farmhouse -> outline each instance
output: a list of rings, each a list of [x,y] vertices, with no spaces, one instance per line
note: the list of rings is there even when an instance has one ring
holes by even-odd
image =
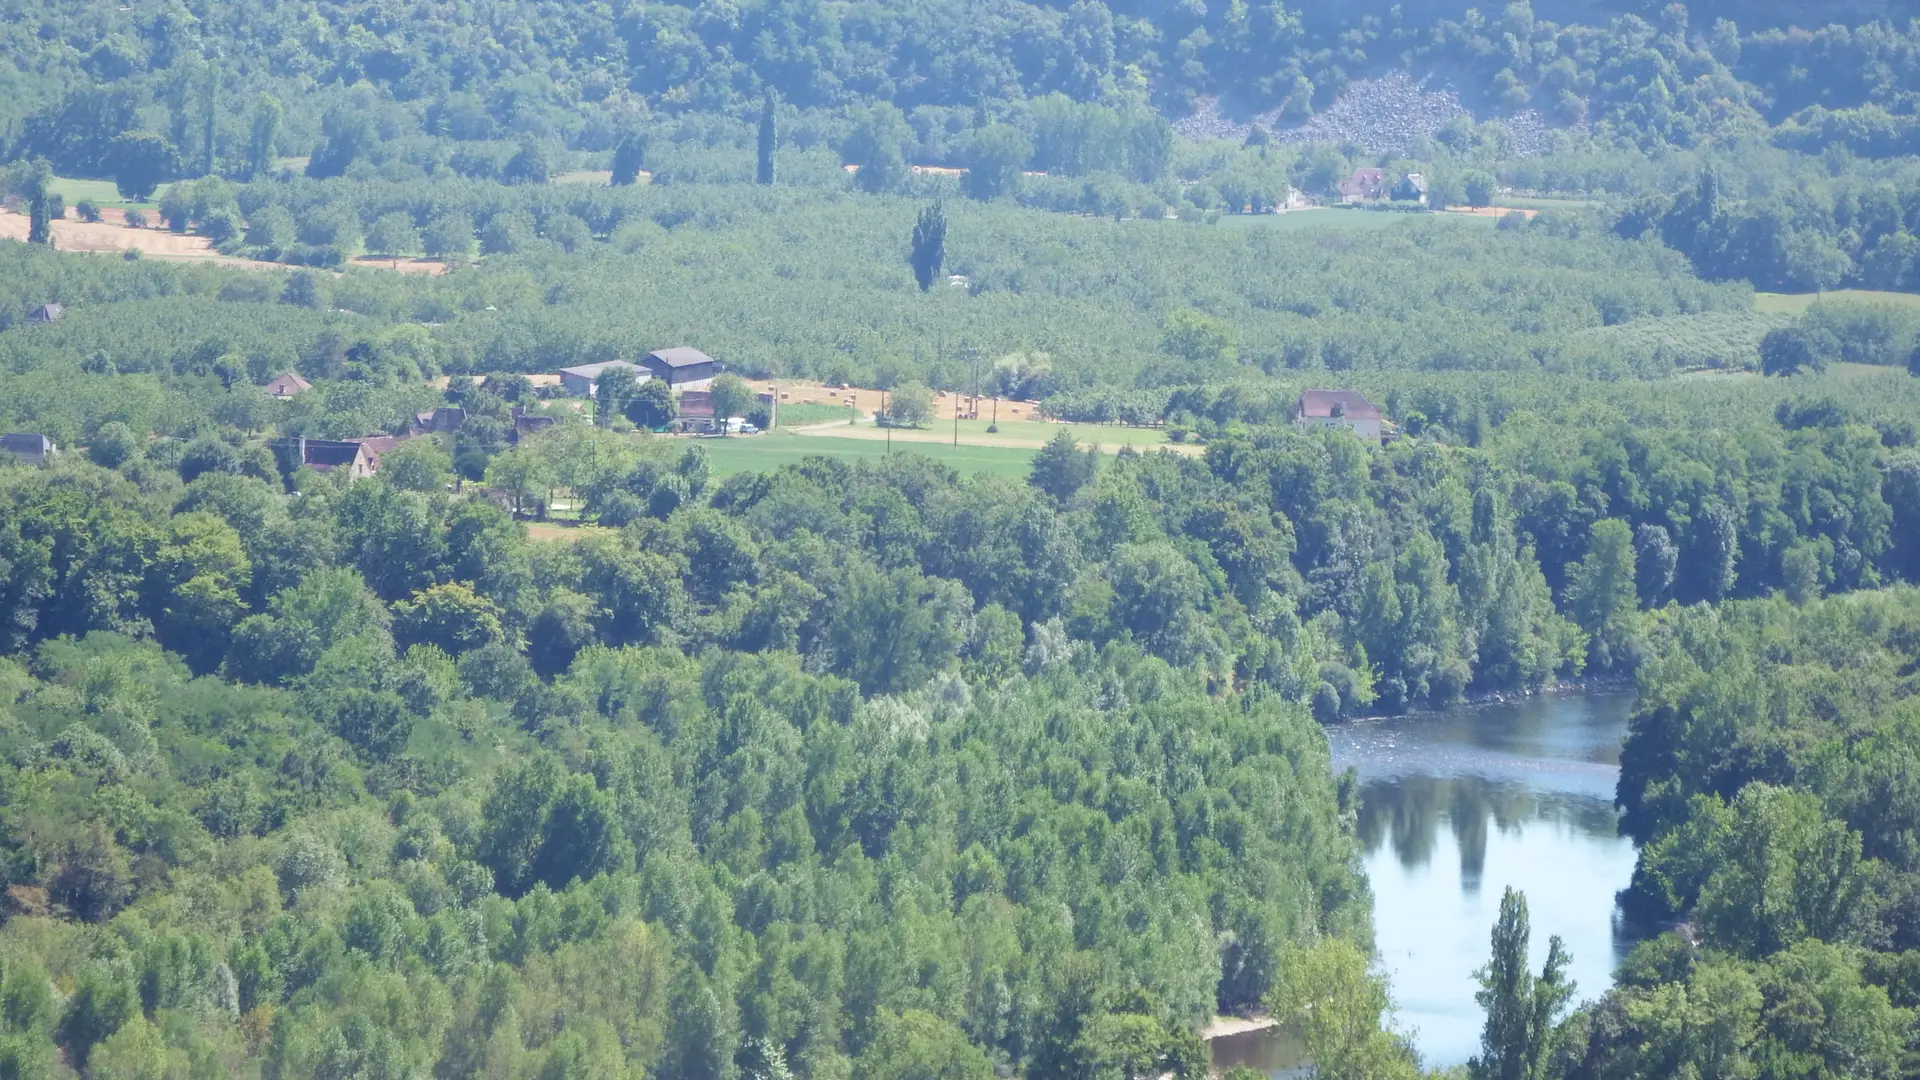
[[[48,324],[59,320],[64,314],[63,306],[57,303],[47,303],[35,309],[28,314],[26,320],[30,324]]]
[[[1325,427],[1340,427],[1351,431],[1365,440],[1378,444],[1382,437],[1382,418],[1379,409],[1359,393],[1347,390],[1307,390],[1299,396],[1294,422],[1302,428]]]
[[[1385,170],[1377,167],[1355,169],[1349,178],[1338,185],[1338,193],[1344,202],[1374,201],[1385,198],[1388,192],[1388,184]]]
[[[0,434],[0,449],[25,463],[34,464],[41,463],[56,452],[57,447],[53,440],[41,434],[20,433]]]
[[[282,399],[290,398],[306,390],[311,389],[311,384],[296,373],[288,372],[269,382],[264,388],[269,395]]]
[[[343,470],[350,478],[359,479],[378,473],[381,457],[407,441],[410,436],[383,435],[347,440],[326,440],[298,437],[281,445],[289,454],[295,467],[307,467],[324,474]]]
[[[707,382],[721,370],[720,365],[705,353],[690,347],[675,347],[656,350],[641,358],[640,363],[652,376],[664,380],[671,388]]]
[[[615,360],[564,368],[558,373],[564,394],[591,398],[596,393],[598,380],[603,373],[612,369],[625,369],[634,372],[637,381],[644,381],[651,376],[648,369],[624,360]]]
[[[288,448],[294,467],[305,467],[324,474],[342,470],[355,479],[373,475],[374,469],[371,458],[366,448],[357,440],[322,440],[301,437],[293,440]]]

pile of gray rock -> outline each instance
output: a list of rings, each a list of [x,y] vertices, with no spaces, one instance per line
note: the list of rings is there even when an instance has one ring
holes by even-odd
[[[1193,114],[1172,124],[1176,133],[1193,140],[1244,139],[1255,124],[1267,130],[1280,143],[1351,142],[1374,154],[1404,153],[1421,140],[1430,137],[1458,117],[1477,118],[1453,90],[1435,88],[1405,72],[1395,72],[1381,77],[1356,81],[1331,106],[1295,127],[1281,127],[1278,111],[1255,115],[1246,122],[1236,122],[1222,112],[1217,98],[1203,98]],[[1491,118],[1509,130],[1515,154],[1526,156],[1543,152],[1551,146],[1553,128],[1537,111],[1529,110]]]

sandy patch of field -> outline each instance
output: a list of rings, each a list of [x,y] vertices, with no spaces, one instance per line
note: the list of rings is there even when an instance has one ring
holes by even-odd
[[[1540,213],[1539,209],[1514,207],[1489,206],[1487,207],[1450,207],[1444,212],[1463,216],[1500,218],[1511,214],[1519,214],[1529,221]]]
[[[379,256],[359,256],[352,261],[355,266],[396,271],[401,273],[437,276],[448,272],[448,267],[442,260],[426,258],[394,258]]]
[[[817,404],[839,406],[853,405],[861,417],[871,417],[880,411],[884,396],[882,391],[866,388],[832,387],[810,380],[776,379],[772,380],[748,380],[756,392],[773,392],[781,395],[780,404]],[[983,420],[997,415],[1002,420],[1032,420],[1040,417],[1039,406],[1034,402],[992,398],[982,394],[977,400],[969,396],[935,391],[934,410],[937,418],[952,420],[957,410],[963,417],[974,411]]]
[[[175,234],[162,228],[128,228],[119,210],[105,210],[99,224],[61,218],[51,223],[54,245],[57,250],[96,253],[120,253],[131,249],[140,251],[144,257],[183,262],[212,262],[241,269],[268,270],[285,269],[277,264],[236,258],[220,254],[205,237]],[[26,241],[29,230],[29,218],[24,214],[0,213],[0,238]]]

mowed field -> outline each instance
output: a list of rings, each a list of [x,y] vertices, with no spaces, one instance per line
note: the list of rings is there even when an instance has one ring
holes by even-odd
[[[813,455],[852,462],[880,460],[890,453],[923,455],[966,474],[981,474],[1023,479],[1028,475],[1035,450],[1015,447],[960,445],[898,441],[892,447],[880,440],[810,436],[777,431],[757,436],[701,439],[715,476],[726,476],[741,472],[774,470]]]
[[[1817,303],[1853,303],[1872,304],[1881,303],[1920,308],[1920,295],[1911,293],[1854,289],[1844,289],[1811,294],[1792,294],[1755,292],[1755,309],[1764,313],[1801,315]]]

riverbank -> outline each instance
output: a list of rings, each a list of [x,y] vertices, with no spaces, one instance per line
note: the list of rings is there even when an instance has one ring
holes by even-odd
[[[1334,724],[1364,721],[1376,721],[1444,714],[1455,709],[1492,705],[1514,705],[1546,697],[1577,694],[1620,693],[1634,691],[1636,683],[1632,675],[1610,675],[1579,678],[1545,684],[1539,687],[1510,690],[1494,690],[1466,693],[1459,702],[1444,706],[1421,705],[1395,713],[1372,713],[1336,719]]]
[[[1202,1041],[1206,1041],[1270,1029],[1278,1026],[1278,1021],[1270,1017],[1257,1016],[1249,1017],[1216,1016],[1199,1030],[1199,1036]]]

